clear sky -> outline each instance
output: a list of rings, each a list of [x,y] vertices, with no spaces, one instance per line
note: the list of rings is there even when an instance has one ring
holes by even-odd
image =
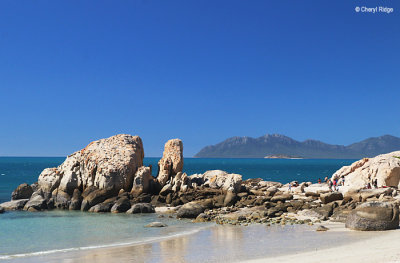
[[[0,8],[0,155],[17,156],[64,156],[82,148],[91,141],[121,133],[137,134],[143,138],[146,156],[160,156],[166,139],[182,138],[185,156],[192,156],[204,146],[217,143],[231,136],[249,136],[256,137],[269,133],[279,133],[301,140],[311,138],[334,144],[349,144],[369,137],[390,134],[400,137],[400,2],[383,0],[290,1],[286,0],[240,1],[166,0],[154,1],[27,1],[1,0]],[[394,14],[355,13],[355,6],[380,6],[394,7]]]

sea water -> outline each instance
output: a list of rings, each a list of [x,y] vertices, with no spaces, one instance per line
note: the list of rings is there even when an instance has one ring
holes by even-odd
[[[33,255],[43,255],[57,252],[61,252],[85,250],[93,248],[104,248],[124,245],[141,244],[193,233],[203,228],[210,227],[206,224],[194,224],[187,220],[176,220],[167,216],[160,218],[155,214],[131,214],[93,213],[77,211],[59,211],[55,210],[35,213],[23,211],[14,211],[5,213],[0,216],[0,259],[7,259],[16,258]],[[148,228],[144,226],[153,221],[162,222],[168,226],[163,228]]]
[[[50,211],[34,213],[19,211],[5,213],[0,215],[0,259],[30,255],[51,253],[59,251],[70,251],[86,249],[97,247],[103,247],[154,241],[159,239],[188,234],[199,230],[208,224],[192,224],[186,220],[177,220],[166,217],[160,218],[155,214],[145,215],[107,214],[101,214],[73,211]],[[219,169],[243,175],[243,179],[258,178],[285,183],[295,180],[316,182],[320,178],[330,176],[342,166],[351,164],[354,160],[287,159],[207,159],[185,158],[184,165],[184,170],[187,174],[202,173],[208,170]],[[64,158],[53,157],[49,158],[11,157],[0,157],[0,202],[9,201],[12,191],[21,183],[25,182],[30,184],[36,182],[39,174],[44,168],[57,166],[63,162]],[[157,163],[160,158],[145,158],[144,165],[153,165],[153,175],[157,175]],[[168,224],[167,228],[147,228],[143,226],[154,221],[160,221]]]

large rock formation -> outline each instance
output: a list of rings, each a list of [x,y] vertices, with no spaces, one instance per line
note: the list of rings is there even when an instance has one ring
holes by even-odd
[[[158,162],[159,170],[158,174],[157,179],[161,186],[163,187],[171,177],[175,175],[179,172],[182,172],[183,166],[183,142],[179,139],[173,139],[168,141],[165,145],[162,159]]]
[[[381,155],[379,155],[373,158],[365,158],[356,162],[349,166],[345,166],[338,170],[332,177],[332,179],[338,179],[344,176],[345,180],[345,186],[352,189],[359,189],[364,188],[366,184],[371,183],[377,178],[378,187],[387,186],[398,187],[400,182],[400,151],[390,153]]]
[[[346,227],[354,230],[371,231],[375,231],[395,229],[399,228],[399,209],[398,205],[394,203],[382,202],[366,202],[357,207],[347,218],[346,223]]]
[[[142,141],[138,136],[119,134],[106,139],[102,139],[91,143],[83,149],[72,154],[57,168],[48,168],[43,170],[38,179],[38,188],[33,194],[30,201],[25,205],[24,209],[28,210],[29,208],[37,210],[54,207],[75,210],[81,209],[86,210],[112,196],[115,196],[122,189],[128,192],[132,190],[135,174],[143,179],[136,182],[136,186],[148,191],[148,183],[144,177],[143,172],[138,174],[138,170],[142,171],[146,171],[146,176],[150,176],[143,164],[144,153]],[[24,184],[15,190],[14,197],[23,197],[32,193],[27,191],[33,189]]]
[[[105,139],[98,140],[91,143],[85,148],[67,157],[63,164],[56,168],[49,168],[44,170],[39,177],[38,183],[47,198],[56,188],[72,196],[75,189],[79,189],[83,191],[90,186],[94,186],[100,189],[109,189],[111,188],[116,190],[123,189],[127,191],[131,190],[134,175],[139,167],[143,165],[144,152],[141,137],[121,134]]]

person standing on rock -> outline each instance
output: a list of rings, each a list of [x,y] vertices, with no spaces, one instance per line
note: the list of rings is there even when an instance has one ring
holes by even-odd
[[[374,188],[378,188],[377,180],[376,178],[373,182]]]
[[[288,188],[289,192],[291,192],[291,190],[292,184],[290,182]]]
[[[318,184],[321,184],[321,178],[318,179]]]
[[[336,191],[337,190],[336,185],[337,187],[337,180],[333,180],[333,191]]]
[[[333,190],[332,187],[332,182],[329,178],[327,183],[328,183],[329,190],[330,188],[331,192]]]

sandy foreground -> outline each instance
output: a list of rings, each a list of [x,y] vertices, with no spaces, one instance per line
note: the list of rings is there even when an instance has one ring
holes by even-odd
[[[371,236],[366,239],[338,246],[333,243],[331,248],[318,249],[311,251],[279,256],[272,258],[269,257],[265,258],[241,261],[244,263],[266,263],[273,262],[292,263],[307,262],[311,263],[328,262],[355,263],[353,262],[367,263],[390,262],[400,262],[400,229],[396,230],[381,232],[376,233],[376,236]]]
[[[292,226],[275,226],[267,227],[263,225],[241,226],[213,226],[201,230],[194,234],[178,236],[171,239],[138,245],[85,250],[16,258],[8,261],[13,262],[139,262],[242,262],[250,263],[269,262],[350,262],[400,262],[400,230],[377,232],[365,232],[353,231],[345,229],[343,224],[333,223],[324,223],[330,230],[326,232],[316,232],[317,225],[311,226],[300,225]]]

